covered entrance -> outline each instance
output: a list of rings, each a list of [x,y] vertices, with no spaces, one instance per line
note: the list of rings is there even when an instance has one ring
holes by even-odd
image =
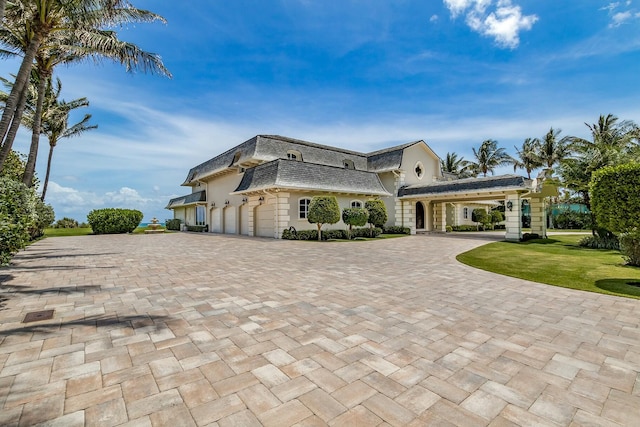
[[[416,204],[416,228],[417,230],[421,230],[425,229],[425,208],[423,202],[418,201]]]

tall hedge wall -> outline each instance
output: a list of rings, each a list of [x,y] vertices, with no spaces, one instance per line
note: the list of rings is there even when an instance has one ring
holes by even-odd
[[[598,226],[617,233],[626,232],[640,226],[640,164],[633,163],[603,168],[593,173],[590,185],[590,191],[592,210],[595,216]]]

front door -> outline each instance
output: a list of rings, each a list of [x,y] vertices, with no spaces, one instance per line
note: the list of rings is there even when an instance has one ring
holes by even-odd
[[[416,205],[416,229],[424,229],[425,227],[425,211],[424,206],[422,202],[417,202]]]

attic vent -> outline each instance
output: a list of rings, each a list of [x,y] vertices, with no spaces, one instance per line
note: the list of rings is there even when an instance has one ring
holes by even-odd
[[[343,165],[345,169],[349,169],[353,170],[355,169],[354,162],[351,160],[346,159],[344,160],[343,161]]]
[[[302,161],[302,156],[300,152],[296,150],[288,150],[287,153],[287,158],[290,160]]]

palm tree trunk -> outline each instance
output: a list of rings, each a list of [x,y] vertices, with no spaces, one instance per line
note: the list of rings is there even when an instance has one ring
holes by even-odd
[[[0,120],[0,139],[4,140],[11,123],[14,118],[21,93],[27,85],[33,65],[34,59],[42,40],[42,35],[37,30],[27,49],[14,84],[6,103],[2,117]]]
[[[55,147],[55,144],[52,144],[52,141],[50,141],[50,147],[48,157],[46,173],[42,191],[41,200],[44,201],[45,199],[50,174],[52,159],[53,151]]]
[[[0,150],[0,171],[2,170],[5,161],[11,151],[14,140],[21,123],[21,113],[20,115],[20,119],[16,120],[16,116],[11,123],[11,126],[8,131],[5,143]],[[20,96],[18,107],[18,111],[24,111],[26,104],[28,89],[26,85]]]
[[[0,22],[4,17],[5,8],[6,4],[6,0],[0,0]]]
[[[35,173],[35,169],[38,151],[41,126],[42,114],[44,100],[47,83],[50,76],[40,75],[40,79],[38,83],[38,97],[34,117],[30,150],[23,177],[23,183],[28,187],[32,187],[33,183],[33,177]]]

